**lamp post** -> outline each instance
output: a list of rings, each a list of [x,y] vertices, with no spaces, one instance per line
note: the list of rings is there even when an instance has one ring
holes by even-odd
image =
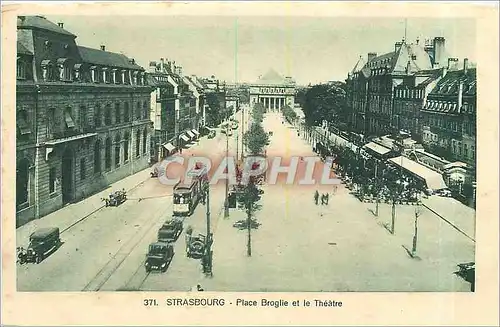
[[[212,260],[213,254],[211,248],[212,242],[213,242],[211,230],[210,207],[210,189],[208,181],[206,187],[206,229],[207,231],[205,253],[205,261],[203,266],[204,272],[207,276],[213,277],[212,264]]]
[[[420,195],[420,191],[417,196],[418,196],[417,200],[417,204],[415,208],[414,218],[414,234],[413,238],[411,256],[414,257],[416,256],[417,247],[418,229],[418,219],[421,214],[421,210],[420,206],[421,204]]]

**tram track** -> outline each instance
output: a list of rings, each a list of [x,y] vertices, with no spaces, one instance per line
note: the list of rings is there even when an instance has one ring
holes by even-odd
[[[70,230],[76,226],[83,222],[92,216],[106,207],[103,203],[102,205],[98,207],[94,210],[71,224],[65,228],[60,231],[60,235]],[[132,192],[136,189],[141,186],[151,178],[149,177],[127,190],[126,189],[126,193]],[[100,192],[104,192],[106,190],[104,190]],[[127,201],[129,200],[128,198]]]
[[[104,286],[117,270],[137,247],[155,227],[159,228],[164,221],[159,217],[163,217],[163,213],[166,208],[161,206],[152,215],[153,219],[149,220],[151,223],[145,225],[130,239],[119,248],[119,249],[98,272],[86,285],[81,291],[100,291],[103,286]]]

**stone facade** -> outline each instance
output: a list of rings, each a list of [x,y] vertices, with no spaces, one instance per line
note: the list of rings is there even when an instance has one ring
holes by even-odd
[[[144,70],[132,60],[120,54],[105,51],[104,46],[100,50],[77,46],[75,40],[76,36],[42,17],[34,16],[23,16],[18,18],[18,73],[16,98],[18,130],[16,144],[17,166],[17,224],[21,225],[58,209],[68,203],[82,199],[127,176],[148,167],[151,124],[149,113],[151,88],[145,84]],[[25,73],[20,67],[24,65]]]
[[[422,71],[435,69],[443,66],[445,55],[444,47],[445,43],[444,38],[436,37],[431,44],[420,45],[418,41],[414,44],[404,41],[395,43],[393,51],[379,56],[375,53],[370,52],[366,62],[361,58],[353,69],[348,75],[346,82],[347,86],[347,104],[351,111],[349,126],[355,131],[364,135],[370,135],[377,136],[392,133],[397,129],[399,122],[394,120],[394,106],[395,90],[401,85],[405,85],[404,81]]]
[[[260,103],[263,104],[267,111],[273,111],[277,112],[286,106],[293,108],[295,104],[295,82],[289,77],[284,78],[275,71],[271,70],[263,76],[254,84],[250,85],[250,104]]]

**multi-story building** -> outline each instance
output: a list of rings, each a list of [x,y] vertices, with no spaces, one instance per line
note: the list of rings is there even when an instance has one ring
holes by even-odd
[[[476,157],[476,79],[476,68],[469,68],[468,60],[464,59],[462,70],[449,71],[439,81],[429,94],[422,110],[422,141],[425,147],[432,153],[450,160],[460,161],[474,168]]]
[[[187,76],[183,76],[181,67],[175,65],[175,61],[164,60],[162,57],[160,63],[154,62],[150,62],[148,80],[156,87],[151,97],[151,118],[154,123],[155,136],[151,146],[154,148],[153,155],[156,160],[160,160],[181,149],[185,144],[190,142],[197,138],[199,134],[199,129],[202,125],[205,103],[203,86],[195,75]]]
[[[394,51],[379,56],[375,53],[370,52],[366,64],[361,59],[349,74],[346,81],[347,87],[347,104],[352,111],[350,125],[356,131],[365,135],[381,135],[394,132],[397,127],[393,118],[393,112],[395,88],[404,83],[405,79],[419,72],[441,67],[447,60],[445,53],[445,39],[441,37],[435,37],[432,44],[420,45],[418,39],[415,44],[410,44],[405,41],[395,43]],[[421,75],[420,79],[430,77]]]
[[[64,29],[62,23],[56,24],[40,16],[19,16],[17,24],[18,48],[16,101],[17,113],[16,163],[17,175],[17,225],[43,216],[73,201],[81,199],[126,176],[148,167],[151,126],[149,115],[151,88],[145,84],[144,69],[124,55],[107,51],[103,45],[100,50],[76,45],[76,36]]]

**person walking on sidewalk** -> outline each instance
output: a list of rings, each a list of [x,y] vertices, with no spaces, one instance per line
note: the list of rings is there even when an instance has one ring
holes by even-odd
[[[318,205],[319,194],[320,193],[316,190],[314,194],[314,200],[316,205]]]
[[[325,199],[326,205],[328,205],[329,199],[329,193],[326,193],[325,195]]]

